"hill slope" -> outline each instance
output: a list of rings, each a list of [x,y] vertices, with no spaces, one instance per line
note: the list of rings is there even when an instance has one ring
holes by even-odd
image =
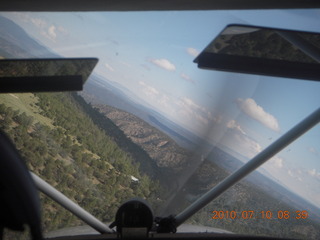
[[[106,131],[98,128],[77,101],[76,96],[65,93],[54,93],[50,94],[27,94],[34,101],[22,102],[26,98],[25,94],[7,95],[1,95],[4,103],[0,103],[0,126],[12,139],[26,161],[29,168],[87,210],[106,222],[113,220],[115,212],[121,203],[129,198],[138,196],[148,199],[156,209],[161,200],[161,188],[158,184],[139,169],[139,163],[128,154],[119,148],[115,142],[107,135]],[[79,224],[75,217],[59,207],[50,200],[44,197],[44,229],[48,230]],[[139,181],[132,181],[132,176]],[[25,111],[25,109],[32,109],[32,111]],[[39,114],[43,118],[37,118]]]
[[[94,105],[100,112],[104,114],[116,124],[124,133],[129,138],[135,143],[143,148],[150,156],[156,163],[158,167],[170,168],[175,169],[178,171],[185,165],[185,162],[190,153],[183,149],[179,146],[170,138],[166,135],[139,118],[131,114],[112,107],[105,105]]]
[[[12,21],[4,17],[0,16],[0,56],[7,58],[22,58],[45,57],[49,57],[56,58],[60,56],[51,52],[45,47],[40,44],[32,38],[19,26]]]

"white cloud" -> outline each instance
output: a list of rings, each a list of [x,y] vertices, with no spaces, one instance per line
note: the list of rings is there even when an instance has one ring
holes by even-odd
[[[118,62],[128,68],[133,68],[131,67],[133,66],[128,63],[124,61],[120,61]]]
[[[291,177],[294,177],[294,174],[293,173],[289,168],[288,173]]]
[[[245,137],[243,138],[245,139],[244,144],[246,145],[247,149],[248,152],[252,154],[251,157],[251,158],[255,156],[262,151],[262,148],[260,144],[253,140],[249,138]]]
[[[147,86],[145,82],[141,81],[139,81],[139,84],[143,86]]]
[[[57,32],[59,32],[63,34],[67,34],[68,32],[66,29],[61,26],[56,27],[54,24],[53,26],[53,24],[48,27],[49,23],[47,23],[44,19],[40,18],[35,18],[27,15],[24,17],[27,22],[31,22],[33,25],[39,29],[41,35],[55,42],[56,39],[58,35],[57,36]]]
[[[199,121],[203,123],[204,125],[208,125],[209,121],[208,118],[205,117],[199,114],[195,114],[195,118]]]
[[[194,84],[195,82],[191,77],[184,73],[180,73],[182,74],[180,75],[182,79],[183,78],[185,80]]]
[[[112,67],[107,63],[105,63],[105,66],[109,71],[114,72],[114,68]]]
[[[237,124],[235,120],[229,120],[231,121],[227,122],[226,126],[231,129],[234,129],[240,132],[245,135],[246,135],[245,131],[243,130],[239,124]]]
[[[211,112],[207,109],[206,108],[201,106],[196,103],[191,99],[187,97],[181,97],[176,103],[180,108],[180,109],[179,113],[190,119],[192,121],[196,120],[200,121],[206,128],[209,123],[214,121],[214,119]]]
[[[315,176],[316,174],[316,169],[311,169],[313,170],[309,170],[308,172],[311,176]]]
[[[320,172],[319,172],[314,168],[312,169],[307,171],[308,174],[312,177],[316,177],[320,179]]]
[[[282,168],[283,166],[283,159],[281,157],[277,156],[273,157],[273,158],[269,160],[272,165],[277,168]]]
[[[30,20],[36,27],[40,28],[44,28],[47,24],[45,20],[38,18],[30,18]]]
[[[192,56],[195,57],[197,57],[199,55],[199,51],[193,48],[189,47],[188,49],[187,47],[187,53]]]
[[[175,102],[171,96],[152,86],[151,86],[143,81],[139,81],[138,84],[142,86],[141,89],[143,95],[147,96],[147,101],[151,104],[157,107],[160,111],[165,112],[165,114],[172,115],[173,117],[177,116],[177,106]]]
[[[288,175],[293,178],[300,181],[306,180],[309,182],[313,180],[311,179],[315,180],[320,181],[320,172],[319,172],[314,168],[309,170],[303,169],[303,170],[296,168],[292,168],[287,170]],[[307,178],[308,176],[309,178],[309,179]]]
[[[241,110],[249,116],[258,121],[267,127],[274,131],[279,132],[280,128],[277,119],[272,115],[268,113],[260,106],[256,103],[254,99],[249,98],[244,100],[242,99],[238,99],[237,102]]]
[[[150,59],[149,61],[154,64],[166,70],[171,71],[175,71],[176,69],[175,65],[170,62],[169,60],[163,58],[161,59]]]
[[[56,25],[52,24],[51,24],[44,19],[40,17],[37,17],[31,16],[27,13],[19,13],[17,12],[13,14],[19,17],[19,19],[26,23],[30,23],[34,25],[42,36],[54,42],[56,42],[56,39],[58,36],[57,32],[64,34],[67,34],[68,32],[66,29],[61,26],[56,27]]]
[[[42,30],[40,30],[40,34],[42,35],[48,39],[54,42],[56,41],[57,35],[56,30],[57,30],[55,26],[53,25],[50,26],[50,27],[46,29],[47,28],[42,28]]]
[[[277,179],[279,179],[280,174],[283,177],[288,175],[286,174],[288,170],[285,166],[283,158],[277,155],[276,155],[263,164],[263,169],[267,171],[270,174]],[[291,171],[290,172],[293,174]],[[285,178],[287,178],[286,176]]]
[[[191,99],[187,97],[183,97],[181,98],[180,99],[180,105],[187,109],[191,112],[195,111],[198,112],[208,113],[206,109],[203,107],[197,104]]]
[[[319,155],[319,152],[313,147],[309,147],[308,150],[309,152],[317,156]]]
[[[67,34],[68,32],[66,29],[61,26],[57,26],[59,27],[57,28],[59,32],[64,33],[62,34]]]
[[[144,82],[143,81],[139,81],[139,83],[142,87],[143,85],[143,90],[141,90],[145,93],[144,94],[150,97],[156,96],[159,95],[159,91],[153,87],[152,87],[148,85]]]
[[[170,102],[171,101],[170,97],[165,94],[162,94],[159,100],[158,101],[160,104],[166,107],[169,107],[171,105]]]
[[[149,87],[146,88],[146,91],[147,95],[158,95],[159,94],[158,90],[157,90],[154,88],[149,86]]]
[[[247,135],[242,133],[239,129],[238,127],[241,127],[233,120],[232,120],[227,123],[227,127],[230,129],[238,130],[236,131],[230,131],[226,132],[224,139],[222,141],[223,144],[231,149],[235,152],[249,159],[251,159],[258,155],[259,153],[263,151],[263,148],[258,142]],[[284,166],[284,159],[276,155],[270,159],[264,164],[263,167],[272,171],[283,168]]]
[[[48,30],[48,33],[51,39],[55,39],[57,36],[56,31],[56,27],[53,25],[51,25]]]
[[[19,19],[20,20],[26,23],[30,23],[30,22],[34,25],[39,28],[44,28],[47,24],[48,23],[44,20],[40,18],[31,17],[29,13],[19,12],[13,12],[12,14],[18,17]]]
[[[229,135],[228,138],[228,146],[240,153],[242,155],[250,159],[254,157],[260,152],[262,151],[262,149],[261,145],[254,140],[245,135],[234,132],[235,133]]]

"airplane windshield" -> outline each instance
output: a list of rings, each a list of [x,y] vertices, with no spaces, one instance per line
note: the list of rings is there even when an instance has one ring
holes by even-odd
[[[178,214],[197,199],[246,163],[319,107],[320,99],[320,83],[315,81],[232,73],[199,69],[193,61],[206,46],[229,24],[241,24],[320,33],[319,9],[310,10],[217,11],[109,12],[71,12],[67,13],[29,12],[0,12],[0,60],[40,58],[99,58],[98,63],[81,92],[33,93],[20,93],[0,94],[0,126],[12,140],[27,163],[28,168],[103,222],[110,224],[114,219],[117,210],[122,203],[131,198],[138,197],[148,201],[156,216],[164,217]],[[194,215],[178,228],[178,232],[208,232],[229,233],[286,238],[320,239],[320,128],[319,124]],[[44,230],[48,237],[79,234],[84,230],[95,233],[92,229],[81,227],[84,223],[44,195],[40,195],[42,203],[42,218]],[[14,70],[13,75],[29,70],[22,65]],[[75,72],[76,68],[71,63],[66,71]],[[0,68],[0,76],[5,71]]]

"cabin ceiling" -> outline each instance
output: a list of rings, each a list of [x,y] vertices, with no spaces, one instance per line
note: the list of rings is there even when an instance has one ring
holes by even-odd
[[[0,6],[0,11],[78,11],[141,11],[164,10],[202,10],[237,9],[283,9],[306,8],[320,8],[320,1],[316,0],[27,0],[2,0]]]

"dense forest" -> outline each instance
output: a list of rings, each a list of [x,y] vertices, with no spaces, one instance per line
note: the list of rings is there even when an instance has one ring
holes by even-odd
[[[36,94],[13,94],[1,95],[0,114],[0,126],[10,137],[24,158],[29,169],[41,177],[102,221],[109,222],[113,220],[117,209],[123,202],[135,196],[147,199],[156,210],[161,201],[161,191],[163,191],[158,182],[152,179],[140,169],[139,162],[127,153],[119,148],[115,141],[110,138],[106,130],[99,128],[85,112],[82,106],[84,102],[79,103],[77,95],[68,93],[40,93]],[[43,226],[45,231],[71,226],[80,225],[80,221],[46,197],[41,196],[43,207]]]

